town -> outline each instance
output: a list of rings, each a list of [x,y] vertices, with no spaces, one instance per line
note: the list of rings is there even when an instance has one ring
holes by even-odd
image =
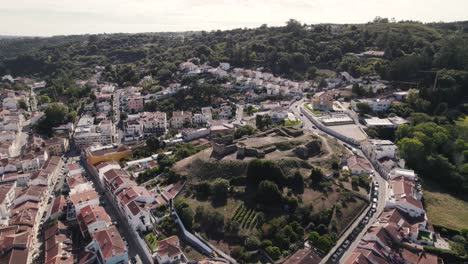
[[[366,24],[337,25],[333,24],[307,25],[291,19],[284,26],[204,32],[80,35],[0,41],[0,75],[0,263],[81,263],[85,264],[158,263],[196,263],[205,264],[270,263],[300,264],[313,263],[401,263],[424,264],[465,263],[468,259],[468,236],[466,196],[468,177],[468,107],[467,103],[468,64],[449,51],[457,47],[458,54],[467,54],[465,42],[456,37],[467,29],[463,22],[426,24],[409,21],[397,22],[379,17]],[[31,46],[31,53],[18,53]]]

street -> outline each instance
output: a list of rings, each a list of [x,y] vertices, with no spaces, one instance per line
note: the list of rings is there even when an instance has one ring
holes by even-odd
[[[104,207],[106,211],[114,222],[116,222],[119,224],[117,227],[122,237],[126,239],[129,252],[129,258],[135,257],[137,254],[143,261],[143,263],[153,263],[151,255],[146,248],[147,247],[140,242],[136,236],[139,236],[129,224],[127,220],[122,214],[113,201],[109,192],[101,186],[101,184],[96,177],[93,177],[91,173],[85,165],[84,167],[86,172],[88,180],[92,181],[96,190],[99,194],[104,203]]]
[[[343,248],[344,252],[342,256],[337,256],[337,260],[344,258],[357,246],[360,240],[367,230],[382,212],[385,207],[385,203],[387,199],[387,181],[373,168],[374,172],[373,181],[375,181],[379,184],[379,188],[376,211],[365,226],[360,231],[347,249],[341,246],[348,239],[351,234],[359,225],[366,216],[369,210],[364,210],[361,214],[345,232],[340,236],[335,245],[323,259],[320,263],[327,263],[331,257],[339,248]],[[311,121],[301,113],[300,109],[305,100],[301,99],[291,105],[289,109],[298,117],[300,118],[303,123],[303,129],[314,131],[319,135],[319,129],[313,125]],[[371,164],[372,164],[360,149],[356,149],[358,155],[363,157]],[[337,138],[335,138],[341,145],[347,145],[346,143]],[[331,134],[327,136],[333,137]]]

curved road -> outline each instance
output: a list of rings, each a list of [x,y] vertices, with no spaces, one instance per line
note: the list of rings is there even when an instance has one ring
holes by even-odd
[[[373,180],[379,184],[379,190],[377,198],[377,205],[376,211],[369,220],[369,221],[360,231],[356,236],[352,242],[350,239],[351,245],[346,249],[343,248],[344,252],[338,257],[337,262],[339,262],[339,259],[344,258],[356,247],[368,228],[371,226],[384,209],[387,198],[387,182],[373,167],[374,171]],[[330,251],[322,260],[320,263],[333,263],[330,259],[333,254],[337,251],[348,238],[351,233],[355,230],[366,216],[369,210],[364,210],[363,212],[340,237],[333,248]],[[288,108],[303,121],[303,129],[314,131],[318,136],[320,131],[308,118],[301,113],[301,107],[304,102],[304,98],[295,102]],[[357,154],[365,158],[371,164],[372,164],[360,149],[356,149]],[[347,144],[339,139],[332,136],[333,135],[328,135],[329,137],[333,137],[341,144],[345,146]]]

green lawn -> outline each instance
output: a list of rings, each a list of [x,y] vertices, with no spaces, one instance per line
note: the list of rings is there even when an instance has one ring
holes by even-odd
[[[464,201],[453,196],[449,194],[440,192],[436,190],[430,190],[432,191],[425,190],[424,193],[426,208],[429,220],[432,224],[445,226],[451,228],[460,230],[461,229],[468,229],[468,202]]]
[[[292,121],[288,119],[287,118],[284,122],[284,125],[287,126],[295,126],[301,124],[301,121],[300,120]]]
[[[151,249],[154,250],[157,248],[158,242],[156,235],[152,232],[151,232],[147,234],[146,233],[145,238],[146,242]]]
[[[306,109],[307,109],[312,113],[315,115],[320,115],[322,112],[321,111],[312,109],[312,107],[307,103],[304,104],[304,105]]]

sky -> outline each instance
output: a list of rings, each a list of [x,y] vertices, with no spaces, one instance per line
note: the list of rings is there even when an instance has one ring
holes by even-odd
[[[468,20],[468,0],[280,0],[0,0],[0,35],[29,36],[43,36],[81,34],[112,33],[123,32],[127,33],[148,32],[230,29],[242,27],[257,27],[263,24],[274,26],[284,25],[287,20],[293,18],[307,24],[326,23],[364,23],[372,20],[377,16],[392,18],[399,20],[416,20],[424,22],[455,21]]]

